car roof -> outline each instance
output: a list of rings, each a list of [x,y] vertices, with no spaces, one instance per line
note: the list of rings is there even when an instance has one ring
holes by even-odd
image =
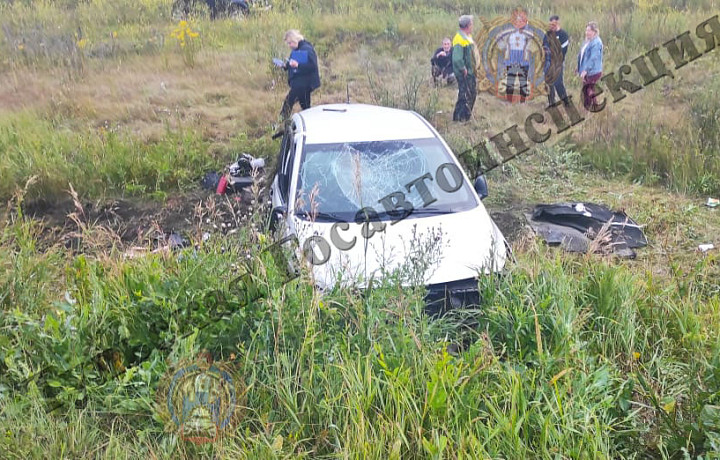
[[[435,134],[426,121],[415,112],[365,104],[329,104],[310,108],[296,114],[296,125],[298,132],[305,133],[305,144],[317,144],[378,141],[435,138]]]

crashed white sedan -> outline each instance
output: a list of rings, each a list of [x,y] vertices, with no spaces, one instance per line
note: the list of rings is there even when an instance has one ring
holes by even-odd
[[[272,205],[271,226],[277,228],[282,225],[283,236],[296,236],[306,260],[311,264],[316,285],[324,289],[340,284],[366,287],[371,280],[395,275],[403,285],[426,285],[429,291],[427,302],[441,308],[477,302],[477,275],[501,271],[505,265],[507,246],[504,238],[480,200],[487,195],[485,179],[481,175],[472,185],[451,150],[433,127],[415,112],[361,104],[335,104],[314,107],[295,114],[283,137],[277,172],[271,188]]]

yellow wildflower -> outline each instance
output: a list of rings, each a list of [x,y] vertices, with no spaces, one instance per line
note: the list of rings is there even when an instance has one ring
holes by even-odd
[[[662,406],[662,408],[666,413],[671,414],[675,411],[676,403],[677,402],[673,399],[668,399]]]
[[[194,56],[198,49],[195,39],[199,37],[199,33],[193,30],[187,21],[183,20],[178,22],[177,27],[170,33],[170,37],[174,39],[182,52],[185,63],[191,67],[194,65]]]

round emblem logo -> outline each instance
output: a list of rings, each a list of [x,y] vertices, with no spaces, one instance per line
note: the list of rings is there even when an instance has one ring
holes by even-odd
[[[478,72],[478,88],[513,103],[526,101],[547,91],[543,83],[552,83],[559,74],[563,64],[561,51],[557,47],[554,40],[549,40],[544,31],[548,29],[547,25],[539,21],[528,20],[527,12],[519,6],[513,10],[509,17],[500,18],[485,22],[477,41],[480,51],[482,68]]]
[[[236,403],[236,389],[231,370],[222,363],[214,363],[208,353],[202,355],[194,362],[183,366],[173,374],[167,393],[166,402],[171,419],[180,431],[182,439],[200,444],[215,441],[221,431],[227,427],[231,422]]]

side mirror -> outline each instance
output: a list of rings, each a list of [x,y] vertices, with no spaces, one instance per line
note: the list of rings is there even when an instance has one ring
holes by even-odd
[[[474,184],[474,188],[481,200],[488,196],[488,187],[486,179],[484,175],[480,175],[475,179]]]
[[[275,232],[277,229],[280,222],[286,218],[287,212],[287,206],[279,206],[272,209],[270,216],[269,227],[270,232]]]

